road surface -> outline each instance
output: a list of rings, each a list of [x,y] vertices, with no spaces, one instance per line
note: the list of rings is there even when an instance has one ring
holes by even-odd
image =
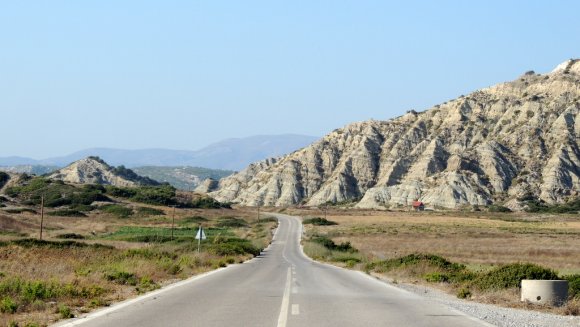
[[[183,282],[177,285],[116,306],[93,313],[86,317],[67,321],[58,326],[82,326],[86,327],[107,326],[316,326],[444,326],[448,327],[473,326],[491,326],[482,321],[379,281],[362,273],[315,262],[304,256],[300,247],[302,226],[297,217],[275,214],[280,223],[272,244],[262,255],[243,264],[235,265]]]

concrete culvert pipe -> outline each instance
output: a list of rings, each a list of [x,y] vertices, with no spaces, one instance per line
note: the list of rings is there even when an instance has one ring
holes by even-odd
[[[521,280],[521,301],[527,301],[533,303],[554,305],[557,306],[563,305],[567,301],[568,293],[568,281],[564,280]]]

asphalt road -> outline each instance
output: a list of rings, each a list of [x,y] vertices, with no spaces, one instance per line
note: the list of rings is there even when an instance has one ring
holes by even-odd
[[[379,281],[360,272],[352,271],[314,262],[303,255],[299,240],[303,229],[298,218],[277,214],[280,223],[272,245],[260,256],[243,264],[236,265],[194,278],[119,305],[96,312],[86,317],[62,322],[59,326],[229,326],[415,326],[457,327],[462,326],[491,326],[482,321]]]

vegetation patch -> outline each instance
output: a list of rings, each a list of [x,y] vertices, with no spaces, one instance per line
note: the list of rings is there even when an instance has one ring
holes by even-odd
[[[337,225],[337,223],[333,221],[328,220],[325,218],[316,217],[312,218],[308,218],[303,220],[303,224],[310,224],[320,226],[324,226]]]
[[[199,197],[201,198],[194,199],[191,201],[190,206],[192,208],[209,209],[230,208],[232,206],[228,203],[223,203],[216,200],[210,197]]]
[[[158,216],[165,215],[165,212],[162,210],[154,208],[146,207],[138,207],[136,210],[136,215],[143,216]]]
[[[474,279],[472,285],[481,290],[494,290],[512,288],[519,288],[522,280],[525,279],[546,279],[548,280],[559,279],[558,275],[553,270],[529,263],[514,263],[512,264],[503,265],[483,274],[479,275],[477,279]]]
[[[332,251],[347,252],[357,252],[357,250],[353,247],[352,246],[350,242],[343,242],[337,245],[334,241],[327,237],[323,236],[316,236],[312,238],[312,242],[319,244]]]
[[[107,205],[100,207],[100,210],[105,213],[107,213],[119,218],[127,218],[133,215],[133,210],[122,205],[116,204],[110,204],[112,205]]]
[[[0,188],[1,188],[7,183],[10,178],[10,177],[7,173],[3,172],[0,171]]]
[[[81,187],[76,187],[57,180],[51,180],[44,177],[29,177],[21,183],[22,185],[10,187],[6,189],[6,194],[12,197],[19,198],[25,204],[38,206],[41,202],[41,198],[44,197],[44,205],[47,207],[57,207],[69,205],[90,205],[96,201],[111,201],[105,194],[105,188],[100,185],[84,185]]]
[[[260,249],[255,246],[248,240],[237,238],[229,238],[223,239],[219,238],[219,239],[214,240],[213,244],[210,245],[208,251],[211,253],[221,256],[226,256],[241,255],[250,254],[254,256],[258,256],[261,252],[262,249]]]
[[[562,204],[548,204],[541,200],[533,199],[525,199],[525,203],[527,206],[526,211],[534,213],[550,213],[559,214],[563,213],[574,214],[580,213],[580,197],[570,200],[566,203]]]
[[[166,184],[158,186],[142,186],[130,188],[124,187],[106,186],[106,193],[112,196],[126,198],[138,202],[154,205],[159,205],[168,206],[177,204],[176,199],[176,189],[169,185]]]
[[[86,237],[82,235],[74,233],[63,233],[65,234],[60,234],[56,235],[56,238],[63,239],[85,239]]]
[[[228,228],[237,228],[248,227],[248,223],[243,219],[234,217],[222,217],[220,218],[219,218],[217,223],[216,225],[217,227]]]
[[[189,216],[191,217],[186,217],[181,220],[180,223],[180,224],[184,225],[191,224],[198,224],[203,223],[208,221],[208,219],[204,217],[200,216]]]
[[[86,217],[88,216],[84,213],[80,211],[71,209],[61,209],[50,212],[48,212],[47,215],[52,216],[71,217]]]

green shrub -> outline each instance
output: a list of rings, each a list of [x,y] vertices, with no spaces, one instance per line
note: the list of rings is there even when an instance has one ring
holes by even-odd
[[[490,205],[488,208],[489,211],[492,212],[512,212],[512,210],[504,206],[498,205]]]
[[[26,248],[43,247],[60,249],[73,248],[79,248],[88,247],[106,249],[113,249],[114,247],[109,245],[97,244],[99,243],[89,244],[70,240],[64,241],[52,241],[33,239],[30,238],[26,239],[21,239],[15,240],[8,242],[0,243],[0,246],[6,246],[10,244],[20,246]]]
[[[62,239],[85,239],[85,236],[79,234],[73,233],[65,233],[63,234],[59,234],[55,237],[57,238]]]
[[[47,213],[47,215],[52,216],[72,217],[87,217],[85,214],[77,210],[67,209],[59,209],[61,210],[57,210]]]
[[[74,318],[74,316],[71,311],[71,310],[68,306],[64,305],[59,305],[58,310],[59,313],[62,319],[65,319]]]
[[[226,203],[222,203],[210,197],[201,197],[191,201],[190,206],[193,208],[212,209],[227,208],[231,208],[231,205]]]
[[[11,187],[6,190],[6,194],[13,197],[17,197],[25,201],[26,204],[38,206],[41,202],[41,197],[44,196],[44,205],[47,207],[56,207],[68,205],[89,205],[95,201],[110,201],[110,199],[104,195],[105,189],[99,185],[84,185],[80,187],[65,184],[62,181],[52,180],[42,177],[35,177],[24,181],[23,185]]]
[[[132,188],[109,186],[105,188],[108,195],[119,197],[127,198],[134,201],[154,205],[162,205],[167,206],[176,204],[176,189],[170,185],[161,185],[159,186],[141,186]]]
[[[25,212],[31,213],[33,214],[37,214],[37,212],[35,210],[27,208],[15,208],[11,209],[4,209],[5,212],[13,214],[19,214]]]
[[[220,239],[220,241],[216,243],[216,242],[210,245],[208,251],[211,253],[221,256],[231,256],[249,254],[257,256],[261,253],[261,249],[260,249],[253,245],[250,241],[237,238],[231,238],[227,239]]]
[[[309,224],[322,226],[337,225],[337,223],[336,222],[327,220],[326,218],[315,217],[313,218],[304,219],[303,221],[303,224]]]
[[[248,225],[246,221],[244,219],[232,217],[222,217],[221,219],[220,217],[216,225],[217,227],[226,228],[236,228],[247,227]]]
[[[344,252],[357,252],[357,250],[349,243],[351,242],[345,242],[338,244],[337,244],[332,240],[324,236],[317,236],[312,239],[313,243],[314,242],[324,246],[326,248],[330,250]]]
[[[580,299],[580,274],[576,274],[572,275],[564,276],[563,279],[567,280],[569,284],[569,297],[572,298]]]
[[[10,178],[10,177],[7,173],[3,172],[0,172],[0,188],[2,188]]]
[[[125,285],[130,285],[134,286],[137,285],[138,280],[135,274],[123,271],[114,271],[109,273],[105,274],[105,279],[109,281],[112,281],[118,284]]]
[[[457,297],[461,299],[465,299],[471,297],[471,293],[469,289],[464,287],[463,287],[459,289],[457,293]]]
[[[113,205],[107,205],[100,207],[100,211],[110,214],[119,218],[127,218],[131,216],[133,214],[133,210],[130,208],[125,207],[121,205],[115,204],[111,204]]]
[[[558,275],[553,270],[529,263],[514,263],[500,266],[480,276],[472,282],[474,286],[481,290],[495,290],[511,288],[517,288],[521,287],[521,280],[526,279],[546,279],[548,280],[559,279]]]
[[[190,216],[192,217],[187,217],[183,218],[180,222],[182,224],[196,224],[206,222],[208,221],[208,219],[204,217],[198,216]]]
[[[154,216],[165,215],[165,212],[162,210],[154,208],[146,207],[138,207],[137,210],[137,215],[144,216]]]
[[[18,305],[13,299],[9,297],[4,297],[0,303],[0,312],[4,313],[13,314],[17,311],[18,307]]]
[[[465,270],[466,269],[465,265],[451,262],[441,256],[430,254],[410,254],[405,256],[381,261],[374,262],[369,264],[369,269],[376,269],[381,272],[388,271],[393,269],[421,264],[425,264],[446,271],[456,272]]]
[[[572,214],[580,212],[580,197],[577,197],[568,201],[567,203],[559,204],[554,204],[550,205],[541,200],[531,199],[524,202],[527,206],[526,212],[549,213],[570,213]]]

